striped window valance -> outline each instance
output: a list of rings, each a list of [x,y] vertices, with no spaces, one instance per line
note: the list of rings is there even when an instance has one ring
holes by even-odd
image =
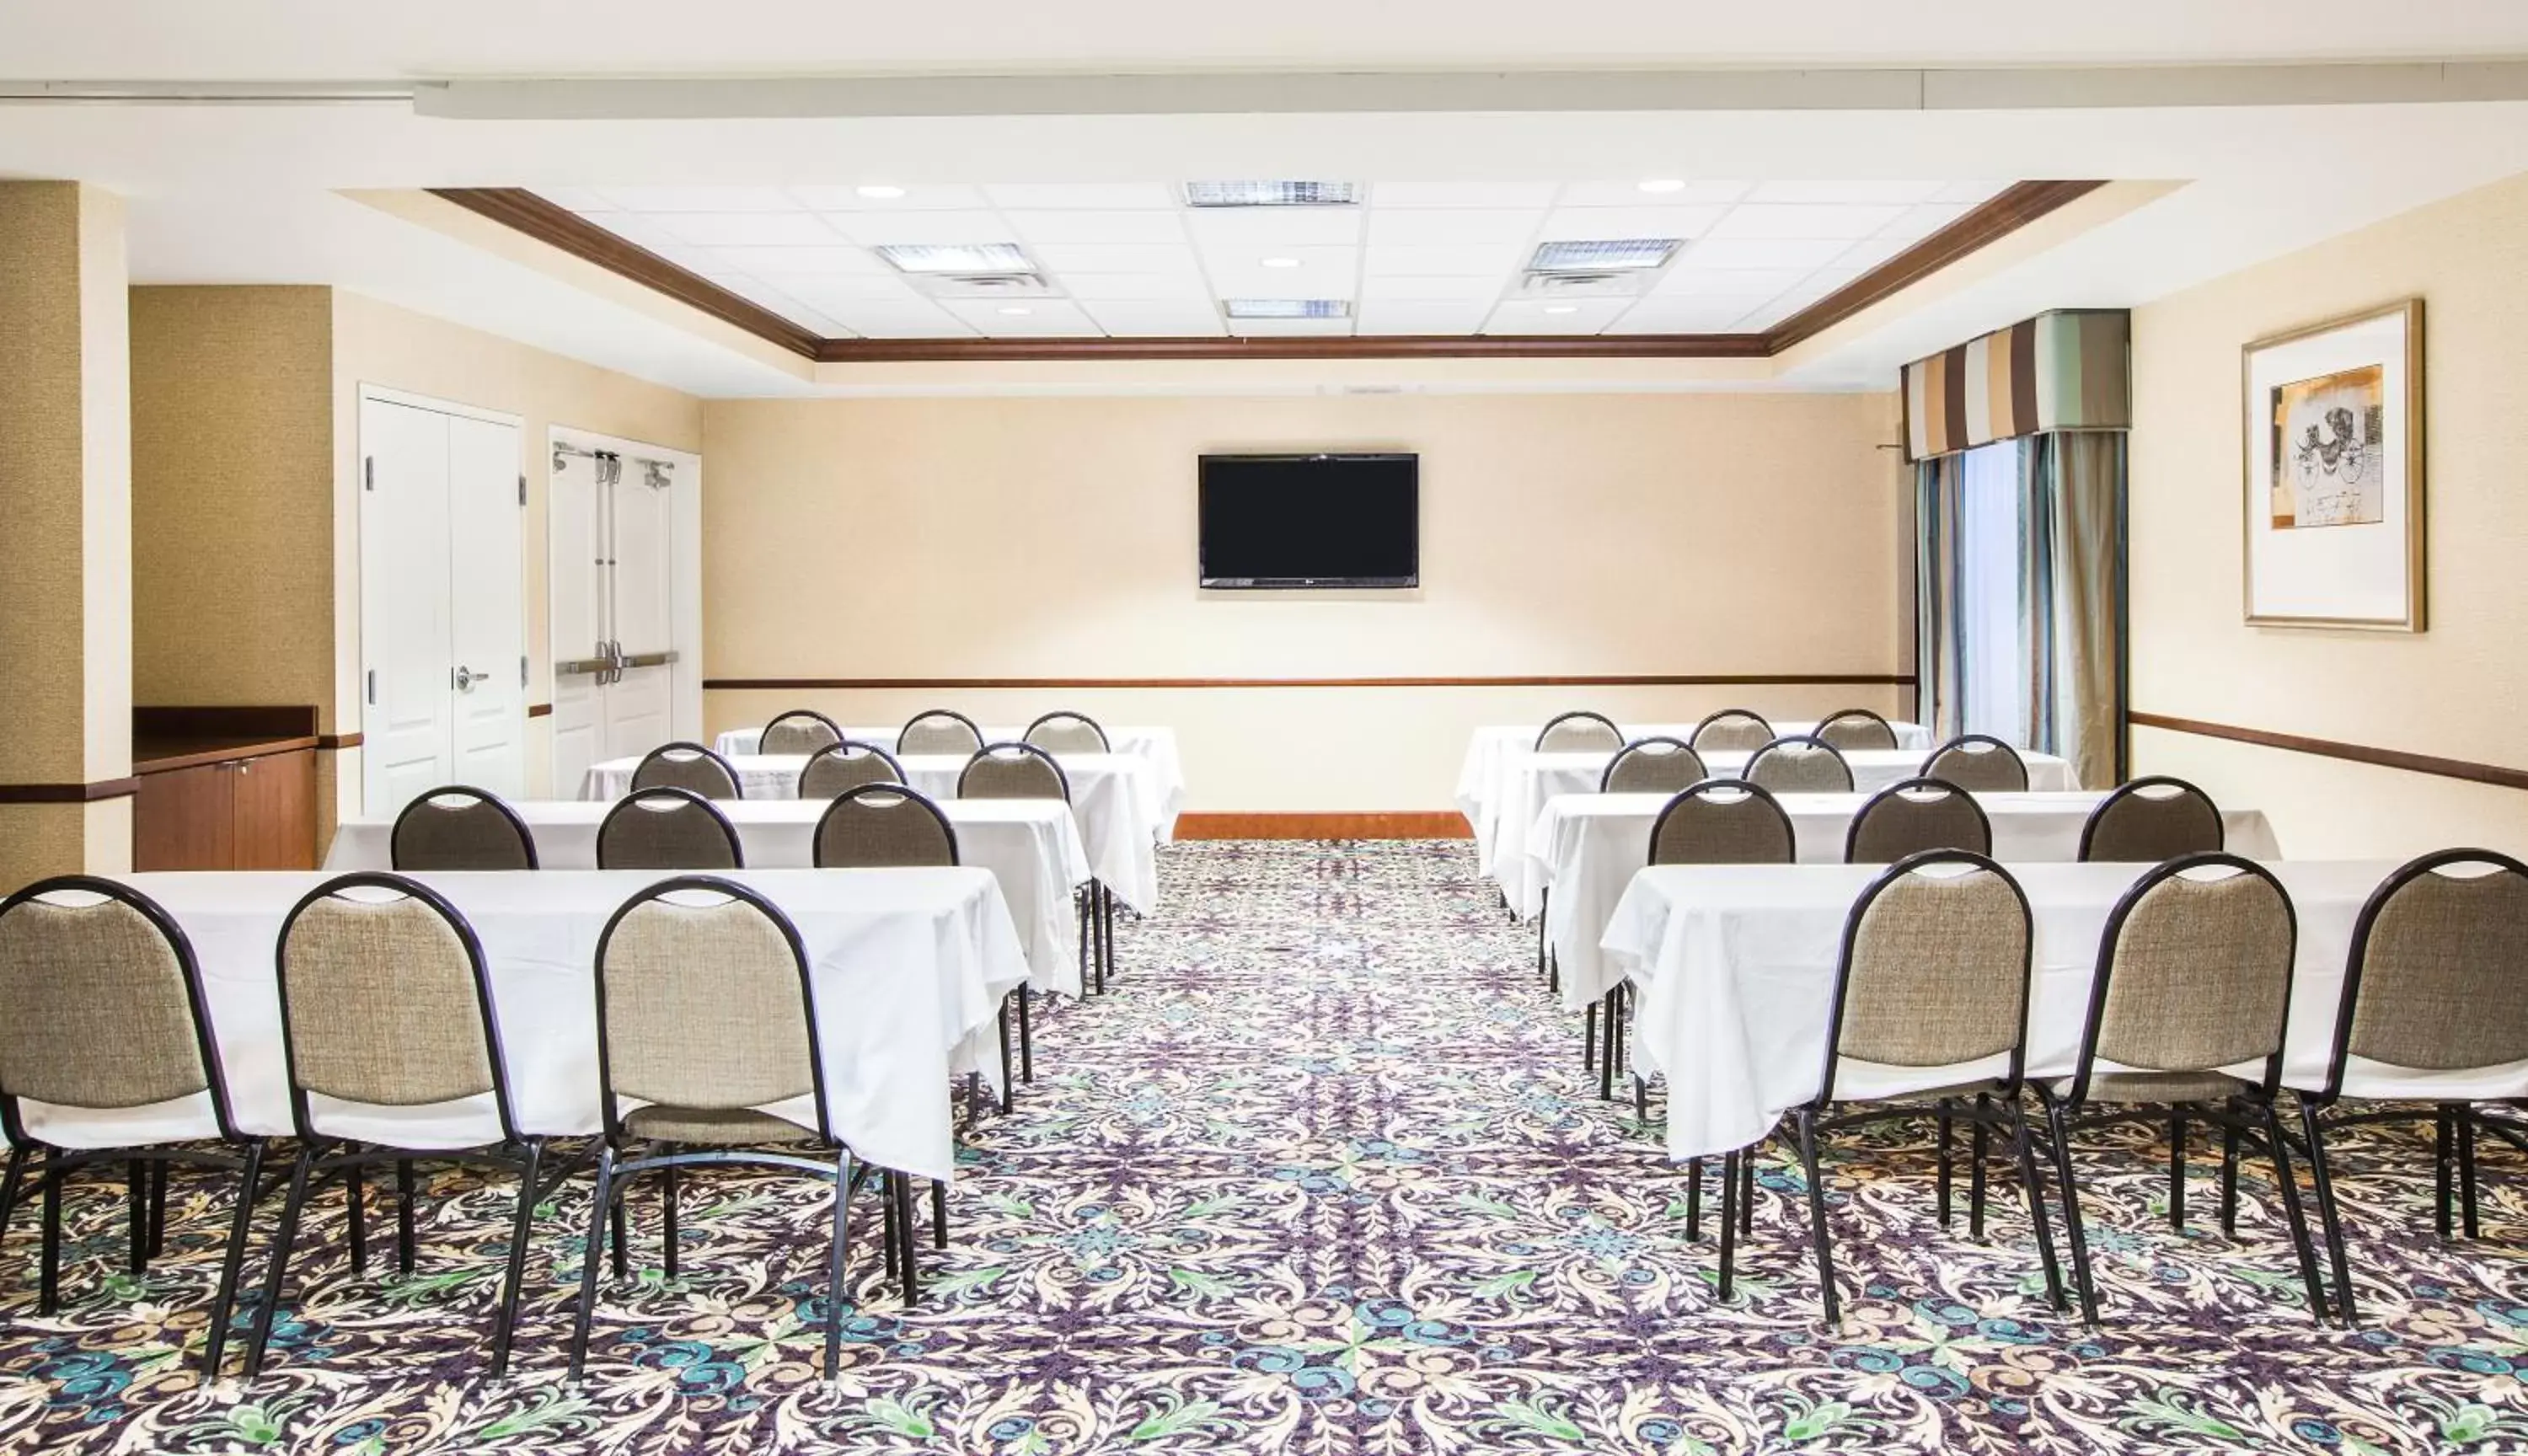
[[[2128,367],[2130,314],[2123,310],[2059,310],[2045,313],[1904,366],[1902,379],[1908,459],[1918,460],[1951,453],[1997,441],[2059,429],[2127,429],[2131,423]]]

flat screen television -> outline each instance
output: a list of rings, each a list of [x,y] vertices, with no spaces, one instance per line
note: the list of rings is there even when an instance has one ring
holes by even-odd
[[[1411,454],[1202,455],[1199,470],[1199,586],[1209,589],[1411,588],[1418,586],[1418,457]]]

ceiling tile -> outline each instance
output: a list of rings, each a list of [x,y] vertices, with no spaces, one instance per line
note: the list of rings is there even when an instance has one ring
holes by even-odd
[[[1669,268],[1696,271],[1710,269],[1808,269],[1823,265],[1845,250],[1849,242],[1838,240],[1783,240],[1708,237],[1689,244]]]
[[[1174,189],[1165,183],[1005,183],[984,185],[980,190],[990,206],[1014,210],[1174,210],[1180,203]]]
[[[991,337],[1086,337],[1100,332],[1085,313],[1065,298],[1034,298],[1022,301],[946,299],[939,305],[980,334]]]
[[[1946,184],[1939,182],[1869,181],[1797,181],[1761,182],[1744,200],[1754,203],[1817,204],[1911,204],[1928,200]]]
[[[766,273],[756,274],[763,282],[816,307],[832,308],[846,301],[889,300],[912,301],[923,296],[907,281],[897,274],[788,274]]]
[[[1358,333],[1379,335],[1470,335],[1480,330],[1493,304],[1488,300],[1467,302],[1366,300],[1359,307]]]
[[[709,186],[608,186],[596,189],[613,207],[637,213],[699,213],[800,212],[798,203],[779,187]]]
[[[1421,277],[1401,276],[1376,276],[1363,279],[1359,295],[1365,300],[1493,302],[1501,293],[1505,281],[1499,277],[1463,276]]]
[[[1165,211],[1009,211],[1002,215],[1029,243],[1128,243],[1183,245],[1185,235],[1176,213]]]
[[[668,235],[684,243],[714,247],[742,246],[832,245],[838,240],[833,231],[813,215],[796,211],[783,213],[664,213],[649,215],[649,221]]]
[[[1686,206],[1726,204],[1738,201],[1748,192],[1752,184],[1744,182],[1688,180],[1682,188],[1664,192],[1645,192],[1637,180],[1570,182],[1563,186],[1555,201],[1563,207],[1633,206]]]
[[[1664,298],[1656,296],[1642,299],[1608,326],[1606,332],[1617,334],[1704,334],[1736,332],[1739,320],[1770,300],[1761,297],[1715,297]]]
[[[1356,207],[1269,207],[1261,208],[1192,210],[1184,216],[1194,242],[1207,249],[1252,250],[1259,253],[1312,245],[1349,245],[1359,242],[1363,210]]]
[[[1804,239],[1826,238],[1855,239],[1871,234],[1895,220],[1905,209],[1894,206],[1856,206],[1814,204],[1744,204],[1730,210],[1709,234],[1715,238],[1748,239]]]
[[[1708,234],[1728,209],[1717,206],[1695,207],[1623,207],[1556,208],[1547,216],[1537,235],[1542,240],[1667,237],[1688,239]]]
[[[859,334],[873,338],[971,338],[974,332],[962,321],[934,303],[921,300],[908,303],[884,302],[860,303],[832,310],[837,322]]]
[[[1487,208],[1531,209],[1547,207],[1553,200],[1558,184],[1548,182],[1374,182],[1369,192],[1372,208]]]
[[[1833,262],[1834,267],[1866,270],[1886,262],[1914,245],[1911,239],[1882,235],[1857,241]]]
[[[1971,203],[1957,202],[1953,203],[1925,203],[1909,209],[1875,235],[1913,241],[1926,237],[1955,222],[1973,208]]]
[[[1545,214],[1543,209],[1446,208],[1426,209],[1372,210],[1367,234],[1372,245],[1448,245],[1521,243],[1531,238]]]
[[[775,247],[728,246],[711,249],[711,256],[725,270],[762,276],[816,274],[875,274],[892,272],[885,263],[864,250],[837,242],[828,246],[799,246]]]
[[[1453,276],[1479,276],[1499,281],[1523,266],[1528,250],[1526,241],[1455,245],[1436,244],[1370,244],[1364,256],[1364,272],[1372,276],[1388,275],[1429,277]]]
[[[1092,273],[1139,274],[1181,273],[1192,276],[1198,272],[1197,258],[1189,247],[1180,243],[1172,245],[1131,244],[1050,244],[1029,248],[1032,255],[1049,270],[1065,275]]]
[[[1353,319],[1284,319],[1278,320],[1244,319],[1227,321],[1227,332],[1238,337],[1340,337],[1354,333]]]
[[[1569,298],[1551,301],[1521,299],[1505,300],[1497,306],[1486,321],[1483,332],[1489,335],[1590,335],[1600,332],[1635,301],[1630,298]]]
[[[979,188],[962,184],[905,185],[903,197],[872,198],[860,195],[857,183],[834,185],[795,185],[786,189],[799,204],[813,211],[865,212],[908,212],[981,209],[989,205]],[[885,183],[885,179],[869,179],[870,182]]]
[[[1063,292],[1076,299],[1162,303],[1193,303],[1208,308],[1213,295],[1210,286],[1199,273],[1189,270],[1180,273],[1076,273],[1058,270],[1053,277]]]
[[[1085,301],[1080,307],[1107,334],[1117,336],[1159,337],[1220,337],[1226,332],[1216,311],[1206,303],[1121,300]]]
[[[1672,268],[1652,287],[1654,297],[1725,297],[1767,298],[1799,284],[1813,270],[1797,268],[1783,269],[1688,270]]]
[[[1203,255],[1204,271],[1219,297],[1352,297],[1357,289],[1360,249],[1347,247],[1293,247],[1270,254],[1206,250]],[[1287,257],[1299,264],[1294,268],[1262,267],[1261,256]]]
[[[820,216],[851,240],[865,245],[932,243],[1016,242],[1021,240],[999,214],[987,211],[919,211],[896,213],[829,213]]]

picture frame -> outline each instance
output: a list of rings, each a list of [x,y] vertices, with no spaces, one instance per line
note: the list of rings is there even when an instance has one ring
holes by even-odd
[[[2242,606],[2248,625],[2419,633],[2427,629],[2425,411],[2422,298],[2411,297],[2250,341],[2241,350],[2242,472]]]

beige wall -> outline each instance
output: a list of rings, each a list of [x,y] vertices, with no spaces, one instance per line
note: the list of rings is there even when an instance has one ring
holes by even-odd
[[[1622,674],[1884,674],[1902,671],[1901,548],[1891,395],[1707,394],[711,401],[705,409],[712,488],[705,499],[706,668],[711,679],[1434,677]],[[1788,715],[1854,703],[1898,708],[1896,688],[1296,689],[711,693],[705,712],[714,730],[799,702],[887,722],[940,700],[999,721],[1069,703],[1119,721],[1166,722],[1183,733],[1192,807],[1223,810],[1446,809],[1468,730],[1587,703],[1639,719],[1684,716],[1740,700]],[[1195,457],[1208,450],[1410,449],[1423,459],[1422,589],[1412,593],[1205,594],[1195,584]]]
[[[2519,635],[2528,618],[2528,494],[2516,465],[2516,426],[2528,407],[2528,178],[2515,179],[2422,209],[2144,307],[2133,313],[2134,428],[2132,441],[2133,703],[2135,710],[2482,762],[2528,767],[2516,730],[2517,704],[2528,700],[2528,658]],[[2420,635],[2251,628],[2241,622],[2239,347],[2254,338],[2410,295],[2425,298],[2430,630]],[[2396,857],[2459,842],[2528,853],[2528,793],[2139,727],[2133,733],[2135,770],[2194,777],[2218,798],[2264,808],[2291,857]]]

